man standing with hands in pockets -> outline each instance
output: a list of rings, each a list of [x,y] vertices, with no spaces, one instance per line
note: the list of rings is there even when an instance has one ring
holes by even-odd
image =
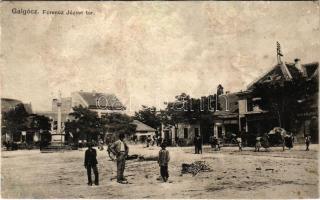
[[[110,150],[116,155],[117,165],[117,182],[122,184],[126,184],[127,182],[127,181],[124,177],[125,164],[126,158],[128,154],[129,149],[127,145],[124,141],[125,136],[121,133],[119,136],[119,140],[112,144]]]

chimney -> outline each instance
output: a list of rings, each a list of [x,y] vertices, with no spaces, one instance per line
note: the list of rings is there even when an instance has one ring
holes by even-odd
[[[302,71],[302,75],[305,76],[306,76],[306,72],[304,67],[302,67],[301,62],[299,58],[295,58],[297,59],[294,59],[295,66],[301,73]]]

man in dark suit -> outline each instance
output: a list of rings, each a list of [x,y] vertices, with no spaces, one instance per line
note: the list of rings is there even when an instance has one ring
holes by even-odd
[[[88,185],[92,186],[91,169],[92,169],[94,173],[95,179],[95,185],[99,185],[99,177],[97,165],[98,163],[96,158],[97,154],[95,149],[92,148],[92,144],[89,144],[88,147],[87,151],[86,149],[85,156],[84,165],[87,170],[88,181]]]

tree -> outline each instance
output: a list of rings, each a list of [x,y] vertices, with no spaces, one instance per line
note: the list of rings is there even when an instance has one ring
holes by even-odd
[[[119,134],[133,135],[134,134],[136,129],[136,125],[131,123],[133,122],[133,118],[125,114],[117,113],[109,113],[101,117],[102,126],[104,126],[108,132],[114,133],[118,135]]]
[[[75,120],[67,120],[69,121],[65,122],[65,128],[64,128],[66,135],[66,140],[70,141],[72,138],[72,142],[74,143],[78,143],[79,139],[79,132],[80,130],[78,126],[78,122]]]
[[[30,123],[29,128],[30,129],[34,131],[41,131],[39,130],[47,131],[51,129],[50,119],[48,117],[41,115],[33,114],[29,116]]]
[[[190,96],[185,93],[181,93],[183,94],[178,95],[175,97],[175,101],[171,102],[167,102],[165,103],[167,106],[164,113],[162,114],[166,115],[166,117],[162,116],[162,118],[167,120],[166,123],[176,124],[179,123],[193,123],[194,121],[192,103]]]
[[[215,103],[214,96],[202,97],[198,99],[199,98],[192,98],[188,95],[184,93],[182,93],[182,94],[175,97],[176,99],[175,101],[166,103],[168,105],[167,106],[164,112],[162,113],[161,118],[164,122],[176,124],[177,123],[193,123],[198,122],[204,119],[210,118],[211,115],[212,117],[212,112],[215,110],[214,105]]]
[[[148,107],[144,105],[142,105],[142,109],[135,113],[134,119],[142,122],[150,126],[155,129],[161,126],[161,123],[159,115],[158,115],[155,107]]]
[[[27,130],[28,126],[28,118],[29,114],[27,113],[23,104],[17,104],[15,107],[7,112],[3,113],[2,124],[3,122],[2,133],[2,134],[9,133],[10,136],[11,134],[11,141],[13,141],[21,137],[21,131],[23,131]]]
[[[100,120],[98,117],[97,113],[86,108],[80,105],[80,106],[73,107],[73,112],[69,114],[75,118],[76,119],[72,122],[72,126],[70,123],[67,124],[68,128],[67,129],[71,130],[75,133],[79,132],[79,139],[86,139],[87,141],[98,140],[98,135],[100,134],[101,124]]]

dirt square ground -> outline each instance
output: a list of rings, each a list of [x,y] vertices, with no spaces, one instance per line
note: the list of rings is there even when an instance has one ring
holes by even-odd
[[[272,148],[270,152],[253,152],[253,148],[246,148],[240,153],[236,147],[226,147],[219,151],[213,151],[209,146],[205,146],[202,155],[194,154],[194,147],[169,147],[171,158],[169,167],[170,181],[165,183],[159,179],[159,167],[156,161],[143,161],[133,160],[127,161],[125,174],[130,184],[119,184],[113,179],[116,174],[116,164],[108,158],[105,150],[101,151],[97,150],[98,154],[100,186],[87,186],[86,170],[83,166],[84,153],[85,149],[64,152],[48,153],[42,153],[38,150],[1,151],[1,198],[135,198],[278,198],[319,198],[319,191],[318,154],[319,146],[314,144],[308,152],[304,150],[305,146],[299,145],[290,150],[283,152],[281,148]],[[195,176],[188,174],[181,174],[181,163],[189,163],[202,160],[213,170],[209,172],[201,172]],[[130,154],[137,154],[146,156],[157,156],[160,147],[145,148],[141,145],[130,145]]]

